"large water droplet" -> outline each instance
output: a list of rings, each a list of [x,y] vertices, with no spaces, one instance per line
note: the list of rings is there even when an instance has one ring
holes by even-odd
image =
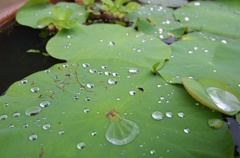
[[[240,103],[237,97],[228,91],[215,87],[210,87],[206,89],[207,94],[209,95],[213,102],[218,108],[227,112],[236,112],[236,113],[240,111]]]
[[[110,119],[110,124],[105,135],[106,139],[111,143],[115,145],[122,145],[127,144],[133,141],[140,132],[140,130],[137,124],[132,121],[126,119],[121,116],[114,110],[111,111],[105,116]]]
[[[43,101],[40,103],[40,107],[44,108],[50,106],[50,102],[48,101]]]
[[[6,120],[8,117],[8,115],[4,114],[0,116],[0,120]]]
[[[208,125],[213,128],[216,128],[217,129],[222,127],[223,123],[223,121],[219,119],[213,118],[214,119],[209,119],[208,121]]]
[[[156,120],[162,120],[164,116],[163,115],[160,111],[156,111],[152,113],[152,117]]]
[[[86,148],[84,147],[87,145],[83,142],[81,142],[77,144],[77,148],[80,149]]]
[[[40,88],[36,87],[32,87],[34,88],[31,88],[31,92],[36,93],[40,91]]]
[[[41,127],[45,130],[46,130],[50,128],[52,126],[49,124],[45,124]]]
[[[140,73],[138,72],[140,71],[136,68],[130,68],[129,71],[129,73],[134,74]]]
[[[37,134],[34,134],[29,136],[29,140],[35,140],[39,137],[38,136]]]
[[[25,114],[28,116],[33,116],[39,114],[41,112],[41,108],[37,106],[32,106],[34,107],[30,107],[25,110]]]
[[[113,85],[117,84],[117,79],[111,78],[108,80],[108,84]]]

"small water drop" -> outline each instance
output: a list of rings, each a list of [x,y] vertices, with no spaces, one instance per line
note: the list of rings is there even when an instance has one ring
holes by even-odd
[[[87,63],[83,63],[82,66],[85,68],[90,66],[91,65]]]
[[[134,91],[129,91],[130,96],[131,95],[135,95],[137,93]]]
[[[111,75],[111,72],[107,71],[103,73],[107,76]]]
[[[90,83],[86,85],[88,87],[86,88],[92,89],[90,88],[94,88],[94,84],[92,83]]]
[[[36,93],[38,93],[40,90],[41,89],[37,87],[33,87],[32,89],[31,87],[31,92]]]
[[[100,67],[103,69],[107,69],[107,66],[104,65]]]
[[[48,101],[43,101],[40,103],[40,107],[44,108],[50,106],[50,102]]]
[[[119,73],[115,72],[111,74],[114,76],[118,76],[118,74]]]
[[[78,100],[78,96],[73,96],[74,101],[75,100]]]
[[[128,73],[135,74],[139,73],[139,70],[136,68],[130,68],[128,71],[130,72]]]
[[[24,128],[28,128],[28,124],[24,124],[23,127]]]
[[[49,124],[45,124],[41,127],[45,130],[46,130],[50,128],[52,126]]]
[[[190,50],[190,51],[187,52],[190,54],[192,54],[194,52]]]
[[[213,72],[217,72],[216,68],[215,70],[214,68]]]
[[[19,117],[21,114],[19,112],[15,112],[13,115],[13,117]]]
[[[152,117],[156,120],[162,120],[164,116],[160,111],[156,111],[152,113]]]
[[[87,108],[83,110],[85,114],[86,113],[89,113],[90,111],[91,110]]]
[[[46,70],[43,72],[48,73],[52,72],[50,71],[52,70]]]
[[[198,46],[197,48],[195,45],[194,50],[198,50]]]
[[[162,96],[161,95],[160,100],[163,100],[166,99]]]
[[[21,83],[23,84],[27,84],[28,82],[28,80],[22,80]]]
[[[152,155],[156,153],[156,151],[154,150],[150,150],[150,154],[152,154]]]
[[[160,88],[163,86],[160,84],[158,84],[157,87]]]
[[[227,44],[227,41],[225,40],[221,40],[222,43]]]
[[[68,66],[68,64],[63,64],[62,66],[65,68],[69,67]]]
[[[35,140],[39,137],[38,136],[37,134],[33,134],[29,136],[29,140],[32,140],[30,141]]]
[[[109,45],[113,46],[114,44],[115,46],[115,42],[111,41],[110,40]]]
[[[195,2],[194,5],[196,6],[200,6],[202,4],[199,2]]]
[[[108,80],[108,84],[113,85],[117,84],[117,79],[111,78],[109,79]]]
[[[222,127],[223,123],[223,121],[219,119],[215,118],[211,119],[208,120],[208,125],[213,128],[217,129]]]
[[[12,124],[8,126],[10,127],[8,128],[12,128],[16,127]]]
[[[184,133],[188,133],[186,134],[190,133],[190,129],[189,128],[185,128],[184,131]]]
[[[90,97],[86,97],[85,99],[86,101],[90,101]]]
[[[69,39],[73,38],[73,35],[67,35],[68,40]]]
[[[0,120],[6,120],[8,117],[8,115],[4,114],[0,116]]]
[[[62,135],[66,132],[64,130],[60,130],[59,133],[59,135]]]
[[[89,72],[92,73],[96,73],[98,71],[95,69],[90,69]]]
[[[25,110],[25,114],[28,116],[33,116],[39,114],[41,112],[41,108],[37,106],[34,106],[30,107]]]
[[[185,17],[184,19],[185,21],[189,21],[190,20],[189,17]]]
[[[178,115],[178,116],[182,118],[186,115],[182,112],[179,112]]]
[[[173,117],[173,113],[171,112],[166,112],[166,116],[169,118]]]
[[[77,148],[80,149],[86,148],[84,147],[87,145],[83,142],[81,142],[77,144]]]
[[[96,130],[95,132],[94,130],[91,134],[92,136],[96,136],[97,134]]]
[[[239,112],[240,108],[240,103],[237,97],[228,91],[215,87],[210,87],[206,89],[207,94],[209,95],[213,102],[218,108],[227,112]]]

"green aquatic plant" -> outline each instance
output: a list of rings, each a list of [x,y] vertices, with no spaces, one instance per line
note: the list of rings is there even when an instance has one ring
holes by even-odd
[[[0,142],[1,149],[0,154],[6,157],[92,157],[98,155],[102,157],[184,157],[188,158],[199,157],[234,158],[234,143],[227,124],[222,118],[222,113],[240,118],[239,111],[239,103],[240,95],[238,66],[239,68],[239,35],[231,33],[239,26],[239,21],[230,21],[229,28],[224,24],[224,31],[210,29],[202,22],[196,20],[192,26],[191,19],[189,14],[186,23],[181,19],[188,7],[196,7],[200,16],[208,7],[216,13],[220,4],[226,4],[226,8],[235,10],[236,8],[221,1],[213,3],[214,2],[193,2],[174,10],[161,6],[145,5],[138,11],[128,14],[128,18],[135,22],[133,26],[128,28],[117,25],[107,24],[83,25],[85,17],[77,13],[85,13],[84,7],[69,3],[57,3],[58,8],[72,8],[71,16],[76,16],[81,19],[75,26],[69,29],[60,29],[54,37],[50,39],[46,47],[48,53],[52,57],[65,60],[65,63],[55,65],[46,70],[40,71],[14,83],[0,99]],[[17,22],[37,29],[38,21],[44,18],[54,6],[48,3],[33,4],[31,0],[27,5],[18,11]],[[171,36],[177,37],[178,40],[170,45],[165,44],[162,40]],[[221,25],[223,21],[216,19],[215,25]],[[203,16],[208,20],[215,21],[209,16]],[[9,152],[13,147],[18,152]],[[225,14],[232,15],[232,11]],[[89,1],[90,6],[94,1]],[[26,15],[31,18],[26,20]]]

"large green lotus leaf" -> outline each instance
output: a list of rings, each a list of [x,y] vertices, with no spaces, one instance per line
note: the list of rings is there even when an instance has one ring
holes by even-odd
[[[19,24],[27,26],[34,28],[42,28],[42,26],[39,27],[38,21],[45,18],[58,18],[52,14],[51,10],[53,6],[62,7],[67,9],[71,9],[73,10],[73,14],[69,17],[69,20],[76,18],[77,19],[79,23],[83,23],[85,20],[84,13],[85,15],[85,8],[74,3],[69,3],[63,2],[55,4],[57,5],[53,5],[47,0],[30,0],[21,8],[20,8],[16,15],[16,19]],[[60,13],[59,16],[61,16]]]
[[[196,30],[201,30],[210,32],[215,34],[238,38],[240,37],[240,32],[238,31],[240,27],[239,12],[239,11],[235,9],[236,8],[231,6],[233,5],[227,5],[227,3],[215,2],[208,1],[206,2],[192,2],[185,6],[180,8],[175,11],[174,12],[175,17],[180,20],[181,23],[190,28]],[[235,1],[235,4],[239,6],[240,2],[240,1]]]
[[[162,39],[168,38],[173,36],[176,37],[180,37],[184,34],[185,29],[182,24],[176,21],[174,16],[173,15],[173,9],[161,6],[149,4],[143,6],[137,11],[127,15],[127,19],[128,18],[133,21],[136,21],[138,29],[138,31],[144,32],[146,34],[152,35]]]
[[[183,84],[186,89],[192,96],[194,98],[203,104],[213,109],[228,115],[233,115],[237,114],[240,110],[240,101],[239,103],[240,94],[236,92],[226,84],[222,82],[216,80],[208,79],[201,79],[197,81],[193,79],[189,78],[183,78]]]
[[[187,4],[189,2],[186,0],[140,0],[140,2],[153,4],[157,5],[156,4],[163,6],[172,7],[177,8],[175,7],[180,7]]]
[[[64,30],[60,31],[57,35],[50,40],[47,45],[47,50],[50,55],[56,58],[68,60],[87,59],[91,58],[118,59],[127,61],[141,65],[151,68],[153,64],[159,62],[163,62],[171,57],[171,51],[170,47],[158,39],[144,34],[136,32],[133,28],[125,28],[121,26],[117,25],[105,24],[95,24],[97,25],[85,26],[78,26],[71,30]]]
[[[239,40],[233,40],[218,36],[202,32],[194,32],[183,37],[182,40],[178,41],[171,45],[172,51],[172,57],[158,72],[162,75],[164,79],[171,83],[182,83],[182,77],[192,77],[197,80],[203,78],[212,78],[223,82],[232,86],[236,91],[240,92],[239,85],[238,87],[240,75],[238,69],[240,63],[238,62],[240,57],[239,53],[240,46],[239,48],[240,43]]]
[[[96,155],[103,157],[166,157],[173,158],[177,157],[192,158],[212,157],[219,158],[233,157],[233,141],[226,123],[216,129],[208,126],[208,120],[213,118],[221,120],[221,114],[217,112],[213,112],[199,104],[187,93],[181,85],[173,85],[169,84],[158,75],[154,75],[148,68],[131,62],[114,59],[84,59],[77,62],[70,62],[63,64],[58,64],[47,70],[36,73],[24,79],[13,84],[4,96],[0,97],[0,148],[1,157],[96,157]],[[123,140],[113,141],[116,145],[110,142],[114,138]],[[116,115],[122,117],[118,120],[113,120]],[[109,141],[105,137],[107,130]],[[127,124],[129,128],[124,128]]]

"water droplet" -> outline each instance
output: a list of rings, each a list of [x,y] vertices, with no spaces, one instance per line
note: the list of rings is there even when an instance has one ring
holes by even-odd
[[[118,76],[118,73],[115,72],[111,74],[114,76]]]
[[[198,50],[198,46],[197,48],[195,45],[194,50]]]
[[[190,50],[190,51],[187,52],[190,54],[192,54],[194,52]]]
[[[91,134],[92,136],[96,136],[97,134],[96,130],[95,132],[94,130]]]
[[[184,19],[185,21],[189,21],[189,17],[185,17]]]
[[[32,89],[31,87],[31,92],[36,93],[38,93],[40,90],[41,89],[37,87],[33,87]]]
[[[44,108],[50,106],[50,102],[48,101],[43,101],[40,103],[40,107]]]
[[[83,63],[82,66],[85,68],[90,66],[91,65],[87,63]]]
[[[105,116],[110,119],[110,124],[105,135],[106,139],[111,143],[115,145],[124,145],[129,143],[133,141],[137,136],[140,132],[140,130],[137,124],[132,121],[128,120],[124,118],[118,113],[114,110],[111,111]]]
[[[46,124],[41,127],[45,130],[46,130],[50,128],[52,126],[50,124]]]
[[[130,96],[131,95],[135,95],[137,93],[134,91],[129,91]]]
[[[8,126],[10,127],[8,128],[14,128],[14,125],[12,124]]]
[[[158,84],[157,87],[160,88],[163,86],[160,84]]]
[[[156,153],[156,151],[154,150],[150,150],[150,154],[152,154],[152,155]]]
[[[59,133],[59,135],[62,135],[66,132],[64,130],[60,130]]]
[[[92,73],[96,73],[98,71],[95,69],[90,69],[89,72]]]
[[[78,100],[78,96],[73,96],[74,101],[75,100]]]
[[[163,115],[160,111],[156,111],[152,113],[152,117],[156,120],[162,120],[164,116]]]
[[[138,72],[140,71],[136,68],[130,68],[129,71],[129,73],[134,74],[140,73]]]
[[[89,113],[90,111],[91,110],[87,108],[83,110],[85,114],[86,113]]]
[[[111,75],[111,72],[107,71],[103,73],[107,76]]]
[[[215,118],[211,119],[208,120],[208,125],[213,128],[216,128],[217,129],[222,127],[223,123],[223,121],[219,119]]]
[[[189,128],[185,128],[184,131],[184,133],[190,133],[190,129]]]
[[[90,101],[90,97],[86,97],[85,99],[86,101]]]
[[[108,84],[113,85],[117,84],[117,79],[111,78],[108,80]]]
[[[73,38],[73,35],[67,35],[68,40],[69,39]]]
[[[237,97],[228,91],[215,87],[210,87],[206,89],[207,94],[209,95],[213,102],[218,108],[227,112],[232,112],[236,113],[239,112],[240,108],[240,103]]]
[[[0,116],[0,120],[6,120],[8,117],[8,115],[4,114]]]
[[[77,144],[77,148],[80,149],[86,148],[84,147],[87,145],[83,142],[81,142]]]
[[[39,137],[38,136],[37,134],[33,134],[29,136],[29,140],[32,140],[30,141],[35,140]]]
[[[225,40],[221,40],[222,43],[227,44],[227,41]]]
[[[217,72],[216,68],[215,70],[214,68],[213,72]]]
[[[107,69],[107,66],[104,65],[100,67],[103,69]]]
[[[25,110],[25,114],[28,116],[33,116],[39,114],[41,112],[41,108],[37,106],[32,106],[34,107],[30,107]]]
[[[200,6],[201,5],[200,2],[195,2],[194,5],[196,6]]]
[[[94,88],[94,84],[92,83],[90,83],[86,85],[88,87],[86,88],[92,89],[90,88]]]
[[[171,112],[166,112],[166,116],[170,118],[173,117],[173,113]]]
[[[63,64],[62,66],[65,68],[69,67],[68,66],[68,64]]]
[[[24,128],[28,128],[28,124],[24,124],[23,126]]]
[[[115,42],[111,41],[110,40],[109,45],[113,46],[114,44],[115,46]]]
[[[186,115],[182,112],[180,112],[179,111],[178,116],[182,118],[183,117]]]
[[[28,80],[22,80],[21,83],[23,84],[27,84],[28,82]]]
[[[21,114],[19,112],[15,112],[13,115],[13,117],[19,117]]]

